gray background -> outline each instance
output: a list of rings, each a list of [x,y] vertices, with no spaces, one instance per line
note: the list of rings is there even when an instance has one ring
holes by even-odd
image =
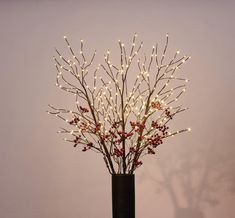
[[[234,84],[235,74],[234,70],[235,6],[234,1],[188,1],[184,0],[174,1],[103,1],[6,1],[0,0],[0,74],[1,125],[0,162],[0,217],[5,218],[107,218],[111,217],[111,195],[110,176],[107,172],[101,157],[89,152],[83,153],[61,140],[56,131],[64,124],[45,113],[48,103],[55,103],[61,105],[71,105],[73,101],[54,87],[56,73],[53,65],[54,45],[63,50],[65,46],[62,36],[66,34],[77,47],[80,38],[84,38],[90,49],[96,48],[101,54],[108,48],[115,48],[116,40],[120,38],[127,42],[136,30],[145,43],[146,49],[157,41],[164,44],[165,33],[169,32],[171,50],[180,48],[186,54],[191,54],[192,58],[185,66],[183,71],[190,80],[186,94],[181,100],[184,105],[188,106],[192,109],[175,120],[175,126],[179,128],[191,126],[193,130],[190,134],[183,134],[167,141],[159,148],[156,158],[151,157],[144,160],[144,165],[136,173],[136,218],[179,217],[183,218],[222,217],[231,218],[235,216],[234,199],[235,184],[234,161],[235,150],[233,137],[235,127],[234,106]]]

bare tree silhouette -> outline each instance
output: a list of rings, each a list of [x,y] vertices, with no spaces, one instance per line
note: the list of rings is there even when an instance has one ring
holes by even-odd
[[[205,218],[204,210],[203,210],[206,205],[213,206],[219,204],[217,193],[218,190],[230,188],[230,192],[234,192],[235,176],[233,171],[235,150],[231,144],[224,145],[219,139],[209,146],[192,146],[188,145],[182,149],[168,152],[161,156],[158,156],[157,163],[161,177],[162,178],[156,178],[153,174],[148,171],[145,171],[150,177],[157,185],[156,191],[164,190],[168,193],[174,209],[174,218]],[[228,141],[233,142],[226,137]],[[222,149],[221,145],[225,146]]]

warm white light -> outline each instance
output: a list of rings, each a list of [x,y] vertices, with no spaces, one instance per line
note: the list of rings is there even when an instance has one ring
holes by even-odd
[[[100,149],[100,153],[104,152],[105,145],[101,144],[101,136],[104,137],[105,143],[109,145],[108,152],[114,150],[114,146],[120,149],[122,143],[116,142],[119,138],[118,134],[122,135],[130,132],[131,134],[127,136],[126,154],[128,155],[129,143],[136,149],[139,132],[144,125],[143,139],[141,137],[141,152],[146,150],[150,137],[157,133],[164,138],[175,135],[182,132],[191,131],[191,128],[186,128],[172,133],[167,130],[167,135],[163,134],[155,125],[157,124],[168,127],[168,122],[178,113],[184,110],[181,105],[177,105],[176,101],[180,98],[181,94],[186,91],[186,84],[182,85],[181,82],[188,82],[189,80],[175,74],[176,69],[179,69],[182,63],[186,62],[191,57],[185,56],[180,58],[176,55],[181,52],[177,50],[172,59],[164,58],[167,54],[168,38],[165,41],[165,46],[158,51],[157,42],[150,50],[150,54],[145,54],[142,50],[143,42],[136,42],[137,33],[134,37],[129,46],[124,47],[124,43],[118,40],[119,58],[117,61],[111,63],[110,58],[110,50],[104,50],[105,53],[101,60],[102,64],[92,67],[89,65],[96,63],[95,57],[96,51],[94,51],[93,56],[86,56],[86,51],[83,51],[83,39],[80,40],[80,55],[76,57],[66,37],[66,50],[69,54],[67,59],[56,50],[55,66],[57,71],[56,78],[56,85],[73,96],[76,104],[71,109],[67,108],[58,109],[51,106],[52,112],[47,112],[68,123],[67,126],[72,126],[75,130],[61,128],[61,133],[69,135],[68,139],[63,140],[77,144],[78,145],[81,136],[81,146],[85,147],[83,151],[88,149],[88,143],[91,142]],[[110,153],[110,159],[113,161],[115,170],[120,169],[123,173],[121,159]],[[122,123],[116,127],[113,123],[121,121],[124,119],[124,133],[116,132],[123,129]],[[126,173],[131,167],[132,157],[128,158]],[[112,140],[112,133],[116,136]],[[176,89],[180,94],[174,93]],[[93,147],[91,150],[99,151]],[[136,55],[136,61],[132,62]],[[177,84],[180,79],[181,83]]]

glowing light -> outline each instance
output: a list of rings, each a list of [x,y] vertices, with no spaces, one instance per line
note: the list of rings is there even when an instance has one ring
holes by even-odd
[[[183,132],[191,131],[191,127],[172,132],[168,130],[168,124],[174,117],[174,115],[184,110],[177,101],[186,89],[186,84],[189,80],[177,75],[175,76],[176,70],[191,57],[186,56],[176,57],[180,52],[178,49],[172,59],[164,58],[168,53],[168,32],[166,35],[165,45],[162,49],[158,50],[157,43],[150,50],[150,54],[146,54],[142,51],[143,43],[136,41],[136,32],[129,46],[124,47],[124,43],[118,40],[119,58],[117,61],[111,63],[110,58],[111,51],[106,49],[101,63],[93,67],[96,51],[91,55],[86,56],[85,46],[83,45],[84,39],[80,40],[80,50],[74,52],[65,36],[66,44],[65,48],[70,54],[71,60],[65,60],[66,55],[62,55],[56,50],[57,54],[54,58],[57,72],[56,77],[56,86],[73,97],[75,104],[72,109],[56,108],[49,105],[52,111],[47,113],[55,116],[61,120],[67,123],[65,128],[57,132],[69,135],[68,139],[64,138],[66,142],[74,143],[74,147],[79,146],[83,146],[83,151],[94,150],[104,155],[107,167],[112,175],[118,172],[132,173],[136,168],[135,163],[135,152],[139,149],[140,157],[148,153],[147,148],[150,147],[155,148],[152,144],[156,135],[163,139],[174,136]],[[117,156],[114,151],[123,149],[123,140],[126,146],[125,150],[127,164],[127,169],[123,169],[123,159],[121,155]],[[69,126],[76,130],[65,129]],[[76,58],[75,54],[81,53]],[[130,145],[133,151],[129,151]]]

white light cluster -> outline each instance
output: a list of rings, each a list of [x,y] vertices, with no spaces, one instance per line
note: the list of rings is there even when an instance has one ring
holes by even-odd
[[[135,34],[131,43],[130,49],[126,48],[124,43],[119,39],[118,42],[120,49],[120,60],[119,65],[113,64],[110,58],[111,51],[108,49],[104,56],[104,63],[92,68],[92,65],[96,54],[96,50],[92,57],[87,59],[84,50],[84,40],[80,39],[80,50],[78,54],[74,52],[66,36],[63,37],[71,54],[71,58],[67,59],[56,50],[58,57],[53,57],[57,71],[56,82],[56,86],[63,90],[74,95],[76,99],[75,104],[77,110],[70,110],[60,109],[50,106],[53,111],[48,113],[53,114],[63,120],[70,125],[73,125],[73,129],[68,130],[64,129],[57,133],[69,133],[71,137],[79,135],[80,139],[85,144],[91,141],[97,145],[96,151],[105,152],[104,147],[99,137],[103,134],[108,134],[111,127],[114,122],[122,122],[125,131],[130,130],[130,121],[145,123],[145,129],[144,140],[148,139],[148,128],[152,134],[158,131],[151,126],[151,121],[157,121],[159,125],[164,125],[170,121],[173,116],[185,110],[179,106],[174,106],[181,95],[186,91],[185,84],[180,84],[189,82],[188,79],[177,77],[176,75],[183,64],[192,57],[188,56],[179,57],[181,52],[178,49],[172,59],[167,64],[165,58],[167,54],[168,42],[168,34],[166,34],[166,43],[161,54],[157,44],[152,47],[150,56],[143,55],[139,55],[143,46],[143,42],[136,42],[137,34]],[[134,64],[136,64],[135,57],[137,61],[137,68],[139,71],[133,81],[132,87],[126,79],[130,77],[130,73]],[[191,128],[185,129],[173,132],[168,132],[167,137],[172,136],[187,131],[191,131]],[[140,145],[137,136],[130,142],[136,146]],[[97,132],[95,137],[91,130],[96,128],[100,123],[100,128]],[[68,78],[69,73],[77,82],[71,82]],[[89,75],[93,76],[93,84],[88,82]],[[107,141],[112,151],[112,142]],[[176,86],[172,81],[181,83]],[[75,141],[65,138],[66,141],[74,142]],[[117,158],[116,162],[121,161]],[[135,127],[136,132],[139,129]]]

